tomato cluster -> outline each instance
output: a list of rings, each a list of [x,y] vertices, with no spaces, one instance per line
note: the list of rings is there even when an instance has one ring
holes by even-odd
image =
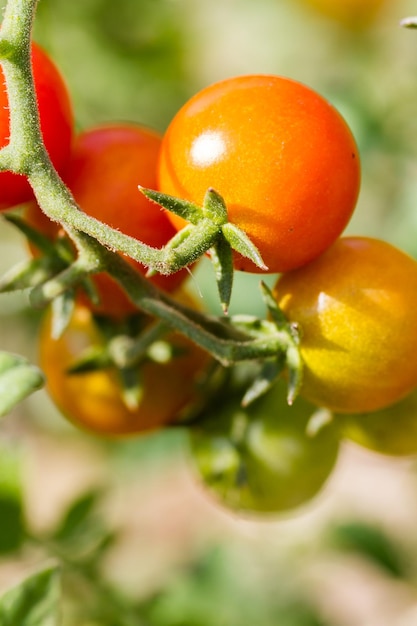
[[[49,313],[41,328],[40,357],[51,397],[68,420],[91,432],[114,437],[136,434],[187,420],[196,467],[205,482],[226,505],[241,511],[281,512],[297,507],[316,495],[335,466],[341,439],[350,439],[375,450],[392,454],[417,453],[416,441],[392,434],[392,423],[398,412],[407,431],[417,432],[417,329],[414,313],[417,307],[417,262],[388,243],[368,237],[342,237],[357,202],[361,175],[358,149],[349,127],[334,107],[309,87],[284,77],[268,75],[241,76],[224,80],[201,90],[177,112],[164,134],[134,123],[110,123],[74,132],[69,95],[57,70],[39,46],[33,45],[32,57],[42,134],[52,162],[83,212],[156,249],[181,240],[176,232],[187,226],[184,212],[168,213],[137,190],[139,185],[194,207],[193,217],[204,214],[206,191],[213,188],[224,200],[229,221],[243,231],[257,248],[269,273],[278,274],[273,294],[283,320],[297,335],[303,365],[299,396],[290,407],[282,380],[248,406],[242,406],[242,388],[233,389],[223,367],[214,368],[211,354],[141,311],[105,271],[91,277],[99,297],[96,303],[82,290],[75,296],[73,313],[65,329],[57,336]],[[51,222],[37,204],[24,176],[1,173],[0,208],[4,211],[24,202],[25,220],[52,242],[61,242],[66,236],[60,224]],[[186,268],[168,275],[155,275],[145,278],[193,310],[198,307],[185,293]],[[234,269],[250,272],[263,272],[250,259],[234,252]],[[0,132],[5,144],[9,132],[6,90],[0,110]],[[115,351],[115,344],[136,345],[135,358],[122,362]],[[125,257],[142,281],[148,268]],[[43,252],[30,245],[34,257]]]

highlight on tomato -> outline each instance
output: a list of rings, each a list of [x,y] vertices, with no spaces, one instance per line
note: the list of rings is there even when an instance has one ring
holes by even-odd
[[[338,430],[331,421],[322,420],[315,406],[302,398],[297,398],[292,406],[287,405],[286,386],[281,381],[246,408],[242,408],[239,397],[233,398],[193,428],[190,436],[192,460],[196,469],[197,478],[218,503],[240,514],[270,513],[275,514],[287,513],[306,504],[320,492],[333,470],[338,456],[339,444]]]
[[[165,212],[145,197],[138,189],[138,185],[151,188],[156,188],[157,165],[161,141],[160,134],[146,127],[131,123],[116,123],[102,125],[85,130],[75,138],[71,158],[63,178],[83,211],[118,230],[156,248],[161,248],[176,232]],[[117,316],[122,316],[132,312],[137,308],[112,278],[104,272],[94,276],[94,281],[100,296],[100,304],[94,307],[96,312]],[[176,290],[189,275],[185,269],[170,275],[155,275],[150,280],[164,290],[170,292]],[[30,221],[48,235],[43,215],[36,216],[40,208],[32,205],[28,210],[27,216]],[[125,257],[137,271],[144,275],[148,269],[132,259]]]
[[[417,455],[417,389],[414,389],[411,393],[398,402],[378,411],[366,413],[337,415],[336,418],[340,426],[342,437],[374,452],[395,457],[413,456]]]
[[[274,289],[277,302],[289,320],[298,324],[301,332],[301,354],[304,364],[302,395],[318,405],[343,413],[364,413],[384,408],[404,397],[417,386],[417,328],[415,312],[417,308],[417,261],[387,242],[367,237],[346,237],[340,239],[321,256],[305,266],[279,277]]]
[[[68,90],[61,73],[45,51],[37,43],[32,43],[32,65],[42,134],[45,145],[54,166],[61,175],[67,164],[71,150],[73,135],[73,117],[72,106]],[[0,172],[0,210],[4,210],[25,202],[34,197],[32,190],[25,176],[9,172]],[[8,101],[3,71],[0,66],[0,148],[7,144],[10,135]]]
[[[92,433],[109,437],[119,437],[139,434],[160,428],[179,419],[185,410],[201,399],[199,384],[211,359],[207,353],[178,333],[171,332],[162,340],[171,346],[171,358],[162,359],[145,358],[137,368],[137,382],[141,387],[141,394],[136,408],[129,408],[123,399],[121,381],[117,369],[111,367],[76,373],[68,372],[87,350],[99,350],[103,348],[105,340],[91,310],[78,302],[68,327],[58,339],[51,337],[51,314],[45,316],[40,335],[40,364],[46,376],[48,393],[55,404],[65,417],[76,426]]]
[[[227,205],[230,221],[243,229],[259,250],[271,273],[284,272],[306,264],[330,246],[344,230],[356,205],[360,184],[360,163],[357,145],[348,125],[335,108],[315,91],[296,81],[276,75],[246,75],[226,79],[207,87],[192,97],[178,112],[169,125],[163,138],[159,167],[159,187],[161,191],[201,205],[207,189],[211,187],[222,195]],[[251,261],[235,255],[235,268],[243,271],[260,272]],[[184,225],[184,220],[172,214],[172,221],[178,229]]]

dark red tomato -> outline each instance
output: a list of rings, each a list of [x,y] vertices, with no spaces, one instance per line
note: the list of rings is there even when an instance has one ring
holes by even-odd
[[[73,114],[69,94],[65,83],[58,69],[46,53],[37,44],[32,43],[32,65],[42,133],[46,148],[56,169],[61,174],[67,163],[70,155],[73,134]],[[3,171],[0,175],[0,210],[4,210],[28,200],[34,196],[27,179],[23,176]],[[0,66],[0,81],[3,86],[0,90],[0,148],[7,144],[10,133],[8,106],[8,98],[4,82],[3,72]]]
[[[343,231],[355,207],[360,183],[360,166],[357,146],[349,128],[337,110],[312,89],[290,79],[271,75],[250,75],[227,79],[205,88],[188,101],[171,121],[163,140],[159,170],[159,186],[161,191],[201,204],[208,188],[213,187],[224,197],[231,221],[244,230],[258,248],[271,273],[283,272],[304,265],[324,251]],[[255,272],[259,270],[247,259],[235,257],[235,269]],[[172,221],[179,229],[185,222],[173,214]]]

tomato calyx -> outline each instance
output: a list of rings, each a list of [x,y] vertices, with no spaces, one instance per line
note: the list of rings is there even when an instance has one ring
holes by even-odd
[[[197,253],[197,259],[204,253],[208,253],[214,268],[218,290],[223,311],[227,313],[231,297],[233,280],[233,250],[249,259],[259,268],[267,272],[267,268],[257,248],[242,229],[228,221],[228,214],[227,207],[223,198],[215,189],[209,188],[206,193],[201,207],[191,202],[161,192],[139,187],[140,191],[148,198],[167,210],[190,222],[178,232],[164,248],[166,261],[173,267],[178,263],[188,265]]]

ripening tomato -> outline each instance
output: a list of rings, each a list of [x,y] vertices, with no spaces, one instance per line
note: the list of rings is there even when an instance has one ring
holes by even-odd
[[[220,503],[240,513],[285,513],[306,503],[320,491],[334,468],[339,448],[338,430],[332,422],[323,423],[314,428],[314,417],[317,413],[317,408],[302,398],[297,398],[291,407],[287,403],[285,385],[279,382],[266,394],[244,409],[240,405],[238,398],[234,398],[210,417],[195,427],[191,433],[191,450],[199,478]]]
[[[32,65],[42,133],[46,148],[56,169],[61,173],[65,167],[70,155],[73,133],[73,114],[69,94],[65,83],[58,69],[43,49],[36,44],[32,42]],[[0,177],[0,211],[27,201],[34,196],[26,177],[9,172],[1,172]],[[8,99],[2,70],[0,67],[0,75],[2,87],[0,91],[0,148],[7,144],[10,133],[9,124]]]
[[[304,0],[305,3],[311,6],[321,14],[335,21],[348,28],[359,29],[367,26],[375,19],[382,7],[386,4],[386,0]]]
[[[46,376],[48,393],[63,415],[75,425],[93,433],[114,437],[138,434],[158,428],[179,418],[182,411],[198,400],[200,394],[197,384],[210,360],[209,355],[179,334],[172,333],[166,337],[173,347],[173,355],[170,360],[158,362],[150,359],[144,361],[138,368],[138,383],[142,385],[143,393],[136,409],[129,409],[123,401],[117,369],[110,368],[69,375],[67,370],[79,359],[84,350],[101,348],[104,341],[90,308],[77,304],[69,325],[60,338],[54,340],[51,336],[51,315],[46,315],[40,334],[40,364]]]
[[[360,166],[357,146],[350,130],[341,115],[323,98],[307,86],[284,77],[269,75],[250,75],[227,79],[203,89],[187,102],[169,124],[163,140],[159,168],[159,187],[161,191],[201,204],[207,188],[212,187],[222,195],[228,208],[229,220],[244,230],[258,248],[271,273],[283,272],[303,265],[325,250],[343,231],[356,205],[360,182]],[[259,271],[247,258],[235,257],[235,269],[254,272]],[[173,214],[171,220],[179,229],[185,222]]]
[[[417,388],[400,401],[381,410],[367,413],[351,414],[342,414],[337,416],[341,431],[341,435],[346,439],[352,441],[361,446],[381,454],[399,457],[417,455]]]
[[[156,248],[161,248],[176,232],[164,211],[145,197],[138,189],[138,185],[154,189],[156,185],[156,171],[161,139],[155,131],[130,123],[116,123],[94,127],[79,134],[75,139],[71,158],[64,176],[65,181],[83,211],[109,225]],[[106,273],[95,275],[94,280],[100,296],[100,305],[95,307],[95,311],[115,316],[120,316],[133,312],[136,308],[117,284]],[[188,275],[186,269],[167,276],[156,275],[151,278],[152,282],[169,292],[178,288]],[[27,216],[30,222],[38,226],[43,232],[47,233],[42,214],[36,219],[36,212],[41,213],[39,208],[32,205]],[[140,273],[145,274],[147,270],[142,264],[125,257]]]
[[[417,308],[417,261],[384,241],[363,237],[347,237],[340,239],[321,256],[306,266],[283,275],[276,281],[275,292],[277,302],[290,321],[297,322],[301,330],[301,353],[304,363],[304,377],[301,393],[317,405],[324,406],[338,412],[369,412],[385,407],[399,400],[417,386],[417,328],[415,312]]]

